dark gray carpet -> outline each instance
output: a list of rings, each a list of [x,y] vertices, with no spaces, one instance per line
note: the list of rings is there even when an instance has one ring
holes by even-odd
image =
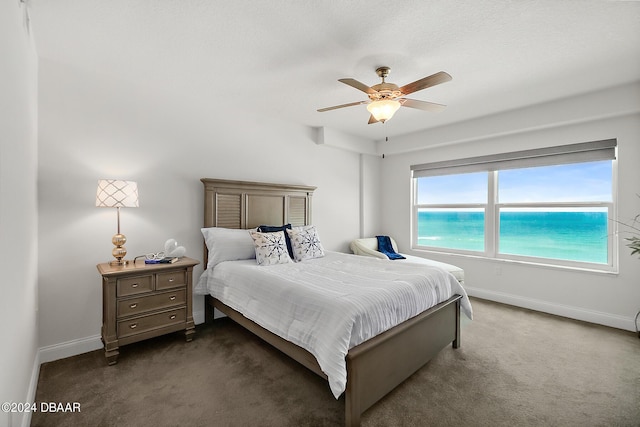
[[[366,426],[640,426],[640,341],[634,333],[593,325],[473,298],[474,322],[463,322],[462,348],[455,350],[448,346],[433,360],[365,413],[361,424]],[[81,413],[34,413],[31,426],[336,426],[343,423],[344,402],[333,398],[326,382],[227,319],[218,319],[214,324],[198,326],[195,340],[188,344],[178,333],[122,347],[118,365],[107,366],[101,350],[42,365],[35,402],[80,402]]]

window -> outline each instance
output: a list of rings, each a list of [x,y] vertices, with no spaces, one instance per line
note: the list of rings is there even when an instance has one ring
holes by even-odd
[[[614,168],[616,140],[608,140],[580,144],[412,166],[414,195],[413,206],[413,246],[419,248],[458,253],[466,253],[501,259],[511,259],[607,270],[613,269],[615,254],[613,239],[615,233],[614,210]]]
[[[485,220],[488,190],[487,185],[487,172],[438,176],[419,178],[417,186],[417,245],[422,246],[477,251],[484,251],[485,243]]]

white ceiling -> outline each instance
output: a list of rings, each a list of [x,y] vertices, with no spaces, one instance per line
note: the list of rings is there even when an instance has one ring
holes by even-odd
[[[640,1],[544,0],[404,0],[388,1],[252,0],[27,0],[39,57],[187,97],[207,109],[215,98],[264,110],[267,114],[311,126],[324,126],[369,139],[377,140],[520,107],[640,80]],[[433,114],[404,107],[386,124],[367,125],[369,114],[363,105],[318,114],[318,108],[367,99],[365,94],[336,80],[349,76],[369,85],[380,83],[374,69],[383,64],[392,68],[388,80],[400,86],[442,70],[452,75],[453,81],[412,94],[412,98],[449,105],[443,112]]]

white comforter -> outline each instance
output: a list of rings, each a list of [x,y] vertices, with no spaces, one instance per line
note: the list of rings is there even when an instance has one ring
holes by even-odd
[[[258,267],[255,260],[225,261],[205,272],[195,291],[201,294],[208,293],[268,330],[306,349],[316,357],[320,367],[327,376],[332,392],[337,399],[345,389],[347,376],[345,357],[349,349],[457,294],[462,295],[461,309],[471,319],[472,309],[465,291],[452,274],[436,267],[396,264],[392,261],[327,251],[326,257],[294,263]]]

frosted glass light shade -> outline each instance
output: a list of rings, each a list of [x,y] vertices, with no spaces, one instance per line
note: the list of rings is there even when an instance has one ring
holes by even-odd
[[[131,181],[127,181],[107,179],[98,180],[98,184],[96,196],[96,207],[139,207],[137,182]]]
[[[401,105],[400,102],[393,100],[381,100],[379,101],[374,101],[367,105],[367,109],[373,116],[377,120],[383,123],[393,117],[394,113],[399,109]]]

